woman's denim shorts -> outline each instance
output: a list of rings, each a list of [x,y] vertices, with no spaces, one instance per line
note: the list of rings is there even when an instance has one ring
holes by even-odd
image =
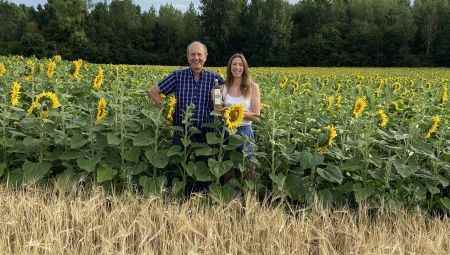
[[[236,133],[242,136],[247,137],[246,141],[244,143],[242,148],[241,148],[246,155],[247,155],[248,159],[252,159],[254,156],[254,139],[255,137],[254,132],[251,125],[245,125],[238,127],[238,128]]]

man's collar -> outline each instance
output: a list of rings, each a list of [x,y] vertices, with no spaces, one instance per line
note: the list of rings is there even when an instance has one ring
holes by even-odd
[[[205,68],[203,67],[199,74],[199,80],[200,80],[202,76],[205,71]],[[194,72],[191,67],[189,67],[189,71],[192,77],[195,78],[194,73]]]

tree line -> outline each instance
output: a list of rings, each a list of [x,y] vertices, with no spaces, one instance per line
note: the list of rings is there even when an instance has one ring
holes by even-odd
[[[303,0],[291,5],[286,0],[201,0],[197,9],[192,3],[184,13],[170,5],[164,5],[157,11],[153,8],[144,11],[130,0],[93,1],[89,0],[50,0],[44,5],[39,5],[35,8],[0,0],[0,55],[17,54],[42,58],[58,54],[67,59],[83,59],[97,63],[182,65],[186,63],[185,56],[186,45],[193,40],[202,40],[209,48],[208,65],[223,66],[231,53],[240,52],[245,54],[252,66],[450,66],[450,0],[342,0]]]

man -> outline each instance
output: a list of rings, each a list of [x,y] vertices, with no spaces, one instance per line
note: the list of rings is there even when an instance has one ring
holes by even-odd
[[[184,113],[189,105],[194,105],[194,111],[191,123],[202,132],[194,135],[190,139],[196,142],[206,142],[205,134],[209,130],[202,125],[213,122],[214,118],[210,113],[214,110],[211,95],[211,91],[214,86],[214,80],[217,79],[220,85],[224,83],[223,79],[218,75],[203,69],[207,58],[207,49],[205,45],[197,41],[193,41],[187,48],[187,59],[190,67],[175,71],[166,77],[158,84],[152,87],[148,92],[149,97],[157,106],[161,107],[162,103],[161,93],[166,95],[174,93],[176,97],[176,106],[174,114],[174,125],[181,126]],[[200,182],[190,182],[184,191],[186,195],[194,192],[207,190],[209,182],[204,183]],[[168,171],[167,173],[169,184],[177,173]],[[173,140],[173,144],[181,144],[180,138],[180,134],[176,134]]]
[[[213,117],[210,113],[213,111],[213,107],[211,95],[211,91],[214,86],[214,80],[217,79],[221,85],[225,81],[218,75],[203,68],[207,58],[207,47],[202,43],[194,40],[187,48],[187,57],[190,68],[187,68],[175,71],[163,79],[159,84],[154,86],[148,91],[148,95],[157,106],[161,107],[162,101],[160,93],[167,95],[168,94],[174,93],[176,97],[176,107],[174,115],[174,125],[180,126],[182,121],[183,115],[188,105],[194,105],[194,112],[192,120],[192,124],[202,132],[201,136],[197,136],[202,143],[207,129],[202,125],[213,122]]]

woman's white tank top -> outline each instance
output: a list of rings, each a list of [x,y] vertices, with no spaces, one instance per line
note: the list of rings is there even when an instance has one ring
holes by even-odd
[[[250,111],[251,107],[251,102],[250,97],[247,98],[242,95],[238,97],[232,96],[227,93],[227,88],[225,85],[223,90],[224,98],[224,106],[227,107],[228,107],[234,104],[240,104],[244,106],[245,111]],[[253,122],[244,119],[242,123],[242,126],[247,125],[251,125],[252,123]]]

